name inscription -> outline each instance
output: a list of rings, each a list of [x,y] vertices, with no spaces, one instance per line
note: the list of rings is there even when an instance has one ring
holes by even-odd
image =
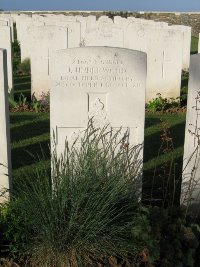
[[[129,75],[126,67],[122,60],[102,59],[74,59],[71,64],[66,66],[63,74],[55,82],[55,87],[67,87],[74,88],[72,87],[97,88],[120,87],[129,88],[140,87],[141,85],[134,76]]]

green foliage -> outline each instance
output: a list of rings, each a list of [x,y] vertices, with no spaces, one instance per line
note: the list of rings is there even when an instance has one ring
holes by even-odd
[[[13,89],[11,89],[8,95],[9,105],[9,106],[11,110],[15,110],[15,111],[19,110],[23,111],[28,109],[28,106],[27,97],[23,96],[25,95],[21,93],[19,96],[18,101],[14,99],[14,96]]]
[[[135,215],[138,211],[138,184],[140,176],[140,162],[138,158],[140,147],[129,147],[120,136],[120,131],[113,135],[106,127],[102,131],[95,130],[91,121],[81,140],[81,147],[78,139],[72,146],[67,141],[65,153],[59,159],[53,154],[53,176],[51,180],[50,169],[34,169],[32,176],[21,177],[16,184],[15,193],[10,204],[12,208],[12,216],[9,221],[8,226],[8,239],[14,239],[12,251],[17,253],[22,251],[17,247],[20,243],[24,244],[24,252],[31,256],[30,260],[34,266],[56,266],[70,266],[94,266],[105,255],[119,256],[124,259],[129,254],[138,253],[137,243],[131,244],[130,239],[130,234]],[[18,211],[22,211],[19,217]]]
[[[9,105],[12,109],[13,108],[17,107],[17,103],[14,98],[14,91],[12,87],[11,89],[8,93],[8,97]]]
[[[151,222],[151,208],[140,207],[140,211],[136,215],[134,219],[133,224],[131,231],[131,236],[133,244],[137,244],[137,247],[140,248],[140,252],[141,251],[145,248],[147,248],[149,252],[149,258],[147,262],[152,263],[159,259],[160,251],[159,236],[156,235],[154,231],[154,226]]]
[[[195,54],[198,53],[198,44],[199,38],[194,36],[192,36],[191,43],[191,54]]]
[[[37,113],[40,111],[41,111],[41,106],[40,101],[39,101],[34,97],[32,97],[31,106],[33,110]]]
[[[50,108],[50,93],[48,92],[46,93],[42,92],[42,95],[41,95],[39,100],[38,101],[34,94],[32,96],[32,100],[30,104],[30,106],[34,111],[38,113],[39,112],[43,111],[44,112],[49,112]]]
[[[13,40],[15,41],[12,44],[12,59],[13,69],[13,73],[16,74],[18,73],[21,60],[20,44],[19,43],[17,40]]]
[[[23,106],[25,106],[27,103],[27,97],[26,97],[21,93],[19,97],[18,104],[20,107]]]
[[[163,98],[159,92],[158,97],[157,97],[151,101],[146,105],[147,110],[153,112],[163,112],[170,108],[175,108],[180,106],[180,102],[178,98],[176,99],[172,98],[168,99],[167,98]]]
[[[3,229],[3,245],[1,250],[5,253],[5,252],[12,257],[14,257],[18,254],[18,259],[26,253],[26,248],[27,238],[29,230],[28,228],[28,224],[26,220],[26,215],[23,210],[19,210],[19,201],[21,200],[16,200],[15,202],[7,203],[3,205],[2,204],[0,215],[0,229]]]
[[[189,72],[185,71],[182,72],[181,86],[181,90],[180,99],[182,107],[184,104],[186,107],[187,101],[187,96],[188,88]]]
[[[30,59],[28,58],[27,58],[23,60],[19,66],[19,72],[23,75],[30,75],[31,71],[30,63]]]
[[[176,207],[165,209],[157,207],[153,207],[150,211],[150,223],[152,227],[152,231],[154,234],[154,239],[159,240],[160,255],[159,266],[164,267],[180,266],[185,267],[197,267],[199,263],[197,260],[199,253],[200,238],[199,225],[194,225],[189,222],[189,219],[186,220],[185,215],[185,210],[180,207]]]
[[[50,110],[50,92],[44,93],[43,91],[40,97],[40,100],[39,100],[41,107],[42,110],[46,111],[46,112]]]

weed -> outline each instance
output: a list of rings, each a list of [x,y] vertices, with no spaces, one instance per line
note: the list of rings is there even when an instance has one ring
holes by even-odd
[[[179,98],[175,99],[176,98],[169,98],[171,99],[165,98],[163,98],[159,92],[157,97],[151,101],[146,105],[147,110],[151,112],[163,112],[169,109],[170,108],[175,108],[180,107],[180,102]]]

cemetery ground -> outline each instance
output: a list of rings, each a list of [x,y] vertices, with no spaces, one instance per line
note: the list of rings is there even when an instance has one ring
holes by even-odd
[[[178,197],[180,185],[185,127],[185,114],[184,109],[176,108],[168,109],[163,112],[162,108],[167,103],[161,104],[161,112],[147,112],[145,120],[144,163],[144,171],[143,178],[144,184],[143,201],[145,205],[138,207],[135,203],[131,203],[131,209],[134,209],[134,215],[130,224],[126,227],[110,222],[108,214],[101,224],[95,220],[103,217],[96,217],[96,212],[88,210],[90,216],[88,224],[95,228],[99,226],[103,228],[111,223],[111,232],[105,228],[109,237],[119,235],[123,233],[127,236],[128,244],[121,238],[121,244],[111,242],[115,250],[111,250],[109,240],[99,246],[95,241],[101,240],[98,231],[93,231],[85,226],[86,230],[93,239],[94,247],[87,243],[88,247],[83,249],[84,239],[80,237],[79,247],[67,252],[67,256],[72,261],[67,265],[63,265],[62,260],[66,262],[65,255],[57,255],[61,249],[60,238],[64,245],[73,240],[73,234],[66,240],[62,237],[66,235],[59,232],[63,222],[56,224],[56,214],[57,206],[45,205],[50,208],[43,211],[45,215],[35,219],[39,226],[24,221],[24,211],[32,213],[32,218],[37,217],[37,205],[41,205],[47,200],[40,190],[31,183],[28,191],[31,195],[31,190],[37,188],[39,197],[43,196],[41,203],[31,204],[30,198],[27,197],[27,207],[23,206],[20,200],[13,206],[2,211],[0,227],[6,232],[1,233],[1,245],[3,256],[10,258],[10,262],[2,259],[0,263],[0,267],[18,266],[11,262],[17,262],[20,266],[61,267],[59,266],[74,267],[85,266],[96,267],[145,266],[158,267],[199,266],[200,244],[199,245],[200,228],[196,217],[186,216],[185,210],[178,207]],[[14,77],[14,87],[15,97],[25,111],[21,112],[16,107],[10,114],[11,138],[12,147],[13,189],[25,188],[24,181],[30,180],[35,172],[45,175],[44,170],[50,173],[50,123],[49,112],[42,112],[26,111],[26,101],[30,101],[30,94],[31,78],[27,75]],[[46,256],[38,242],[34,248],[35,256],[31,266],[28,260],[30,245],[29,232],[40,230],[36,227],[42,227],[43,223],[50,218],[49,226],[45,230],[50,238],[46,238],[46,245],[50,242],[52,246]],[[188,75],[184,73],[182,80],[182,95],[187,92]],[[122,258],[124,248],[129,248],[131,253]],[[193,37],[192,52],[196,52],[196,39]],[[92,197],[96,196],[102,199],[102,191],[98,190]],[[82,259],[85,265],[81,265],[78,261]],[[58,224],[60,228],[54,230],[54,226]],[[183,105],[187,101],[183,96]],[[124,217],[129,215],[121,211]],[[128,220],[123,217],[121,223]],[[77,229],[81,228],[80,221]],[[114,182],[112,186],[116,189]],[[81,256],[78,260],[77,255]],[[109,196],[104,194],[105,198]],[[53,247],[54,251],[50,251]]]

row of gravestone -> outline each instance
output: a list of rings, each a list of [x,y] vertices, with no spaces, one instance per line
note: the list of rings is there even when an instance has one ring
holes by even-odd
[[[84,16],[72,16],[48,14],[37,15],[14,14],[0,14],[0,20],[9,15],[16,23],[17,33],[17,37],[21,47],[21,56],[23,61],[27,57],[31,59],[32,87],[32,94],[39,98],[43,92],[47,93],[49,89],[50,58],[53,51],[62,49],[86,46],[104,46],[125,48],[129,49],[142,51],[147,53],[147,63],[146,102],[156,97],[159,92],[164,97],[173,98],[180,97],[181,75],[182,69],[188,69],[190,56],[191,32],[191,28],[186,26],[177,25],[170,26],[166,23],[164,23],[130,17],[126,19],[116,15],[113,20],[106,16],[102,16],[98,19],[94,16],[82,17]],[[0,28],[0,37],[1,35],[1,26]]]
[[[147,58],[145,53],[138,51],[134,51],[127,49],[99,47],[85,47],[60,50],[53,53],[51,58],[52,66],[50,76],[50,92],[51,98],[50,113],[51,139],[56,147],[57,152],[59,157],[63,153],[65,146],[66,136],[71,143],[72,141],[82,134],[87,125],[89,119],[93,117],[96,127],[102,128],[105,124],[109,124],[110,130],[115,131],[122,127],[122,134],[129,129],[129,145],[136,145],[143,144],[144,138],[145,102],[145,86],[147,74]],[[182,185],[182,202],[186,203],[192,200],[192,205],[198,205],[200,189],[199,176],[200,174],[198,164],[200,157],[199,153],[200,137],[199,130],[200,118],[199,110],[200,92],[199,88],[200,84],[200,55],[193,55],[191,58],[190,69],[190,78],[188,94],[188,98],[187,117],[185,135],[183,178]],[[11,168],[9,127],[7,75],[6,58],[6,51],[1,49],[0,54],[0,132],[0,162],[4,165],[0,165],[0,188],[10,188],[10,172]],[[140,160],[143,156],[142,150],[140,154]],[[4,166],[8,166],[8,172],[9,176],[7,176],[7,168]]]

